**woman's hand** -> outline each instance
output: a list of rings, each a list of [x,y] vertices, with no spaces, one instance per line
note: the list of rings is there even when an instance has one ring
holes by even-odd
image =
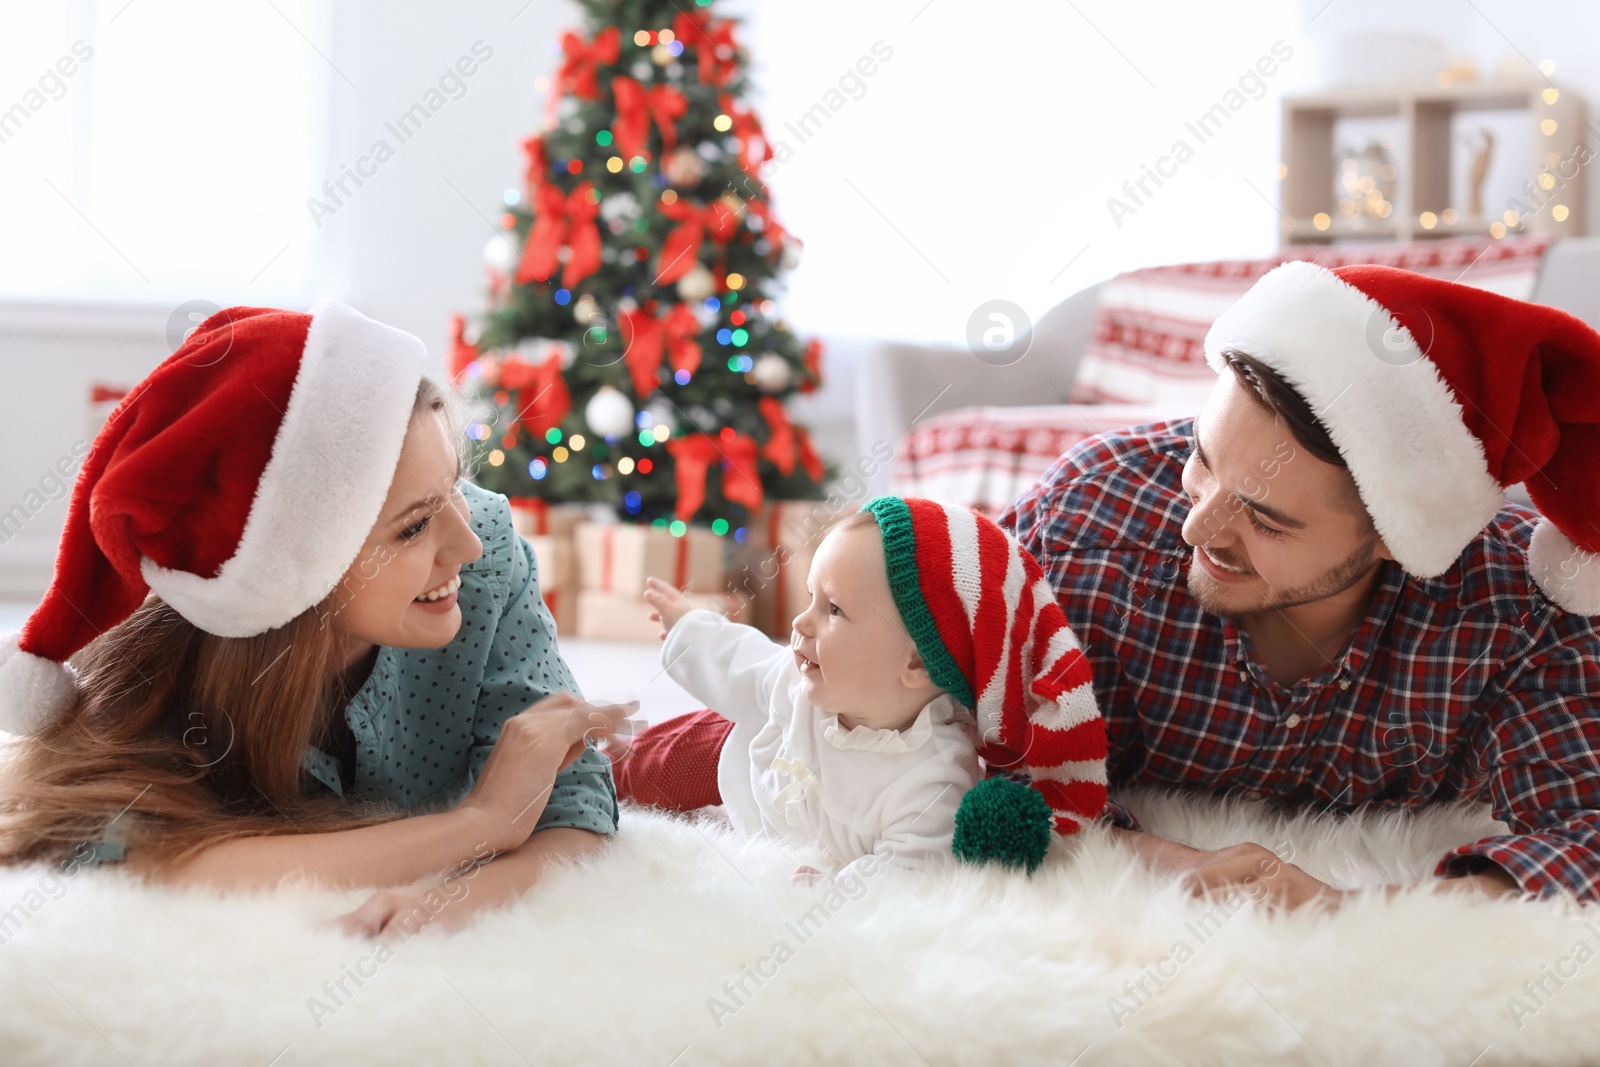
[[[552,788],[557,772],[581,757],[588,741],[630,736],[644,725],[625,716],[639,706],[637,699],[624,704],[600,704],[583,701],[571,693],[560,690],[505,721],[480,776],[457,809],[471,811],[483,819],[490,846],[502,853],[522,845],[531,835]]]
[[[660,637],[664,640],[667,633],[693,606],[686,596],[672,585],[652,576],[647,578],[643,597],[653,609],[650,619],[661,622],[663,628]]]
[[[333,922],[346,936],[383,937],[397,936],[406,941],[427,926],[436,926],[442,933],[454,933],[469,924],[474,909],[466,895],[452,894],[447,886],[435,886],[430,888],[400,887],[379,889],[357,908],[336,918]]]

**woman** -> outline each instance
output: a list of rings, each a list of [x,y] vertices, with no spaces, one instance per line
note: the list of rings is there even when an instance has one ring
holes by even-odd
[[[420,372],[426,349],[417,338],[327,300],[306,313],[234,307],[213,315],[123,401],[100,431],[76,482],[51,587],[20,633],[0,637],[0,728],[18,734],[0,778],[0,863],[57,860],[69,871],[114,859],[154,880],[229,886],[269,885],[293,873],[337,889],[425,884],[507,852],[474,878],[472,907],[503,901],[550,860],[592,853],[616,829],[617,805],[607,759],[587,740],[614,736],[625,708],[584,704],[557,649],[529,545],[512,531],[507,500],[462,480],[463,439],[449,395]]]

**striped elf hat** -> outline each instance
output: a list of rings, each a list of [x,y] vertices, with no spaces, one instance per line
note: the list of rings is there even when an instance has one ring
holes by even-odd
[[[978,511],[925,499],[878,496],[863,506],[876,517],[882,538],[890,586],[896,605],[934,682],[976,714],[979,755],[989,767],[1023,772],[1048,809],[1050,829],[1067,836],[1101,816],[1107,797],[1107,734],[1093,694],[1090,666],[1036,559],[1011,535]]]

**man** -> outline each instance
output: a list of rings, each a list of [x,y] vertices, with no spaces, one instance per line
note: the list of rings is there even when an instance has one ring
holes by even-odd
[[[1150,783],[1252,795],[1315,810],[1486,797],[1513,832],[1451,850],[1434,872],[1466,890],[1600,899],[1600,466],[1600,335],[1567,313],[1383,266],[1328,269],[1295,261],[1270,272],[1211,327],[1204,348],[1220,379],[1200,416],[1096,437],[1074,448],[998,519],[1040,560],[1092,661],[1096,694],[1108,728],[1110,785]],[[1126,811],[1112,803],[1113,835],[1158,867],[1183,873],[1196,892],[1259,880],[1282,903],[1335,902],[1340,893],[1253,843],[1206,853],[1141,833]],[[1504,502],[1503,487],[1524,481],[1541,515]]]

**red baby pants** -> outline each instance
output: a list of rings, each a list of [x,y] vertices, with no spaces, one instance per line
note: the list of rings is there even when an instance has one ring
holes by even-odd
[[[626,799],[671,811],[686,811],[722,803],[717,784],[717,767],[721,750],[735,724],[707,708],[654,724],[632,739],[631,750],[612,757],[612,772],[619,800]]]

